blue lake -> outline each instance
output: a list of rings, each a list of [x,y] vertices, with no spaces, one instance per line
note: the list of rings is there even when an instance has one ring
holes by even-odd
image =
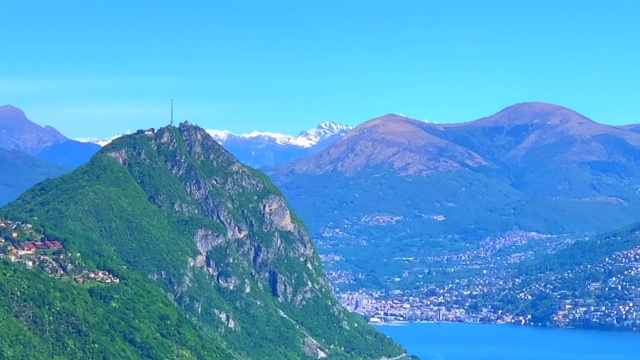
[[[628,333],[581,330],[547,329],[512,326],[451,323],[416,323],[399,326],[376,326],[378,330],[392,338],[404,347],[411,355],[417,355],[423,360],[635,360],[640,359],[640,333]]]

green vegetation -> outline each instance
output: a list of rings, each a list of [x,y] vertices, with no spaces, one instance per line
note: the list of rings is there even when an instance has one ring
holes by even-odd
[[[42,358],[198,358],[307,359],[324,353],[331,359],[371,359],[400,356],[402,349],[358,318],[340,307],[332,294],[317,255],[304,227],[288,209],[278,190],[259,172],[241,165],[199,128],[182,123],[179,128],[163,128],[153,135],[141,134],[124,137],[107,146],[90,161],[69,175],[39,184],[3,209],[1,215],[10,220],[27,222],[40,232],[60,240],[69,254],[80,254],[88,267],[105,270],[121,279],[117,285],[91,287],[49,277],[38,269],[30,270],[7,261],[1,262],[2,270],[11,276],[2,276],[0,328],[13,329],[1,340],[6,342],[21,336],[25,356],[30,353],[26,342],[35,337]],[[3,343],[3,351],[20,351],[22,347]]]
[[[65,167],[56,165],[15,150],[8,150],[0,148],[0,169],[3,169],[0,179],[0,205],[3,205],[17,198],[20,194],[39,182],[43,181],[48,178],[54,178],[70,171]]]
[[[534,275],[549,272],[553,272],[558,273],[574,269],[580,266],[592,265],[600,263],[613,254],[617,252],[628,250],[640,247],[640,223],[636,223],[622,229],[595,236],[587,240],[579,241],[570,246],[552,254],[532,260],[532,261],[520,265],[517,270],[524,275]]]
[[[152,283],[136,274],[121,274],[125,280],[121,285],[104,287],[87,287],[67,281],[52,278],[40,271],[29,270],[18,264],[12,264],[6,260],[0,260],[0,267],[0,353],[2,358],[21,359],[165,359],[169,358],[184,359],[228,359],[230,355],[215,336],[202,330],[179,309]]]

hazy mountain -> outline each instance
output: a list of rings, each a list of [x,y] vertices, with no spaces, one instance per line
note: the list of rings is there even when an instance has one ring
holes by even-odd
[[[509,107],[492,116],[467,123],[443,125],[431,125],[427,128],[432,134],[472,150],[500,169],[512,186],[527,193],[531,196],[542,195],[570,198],[611,197],[619,199],[614,201],[627,202],[634,198],[635,184],[632,177],[640,170],[640,135],[630,130],[634,127],[617,127],[597,123],[567,108],[543,103],[524,103]]]
[[[50,357],[95,358],[188,358],[295,359],[316,358],[373,359],[402,357],[402,349],[358,318],[340,307],[333,295],[305,226],[291,211],[279,190],[260,172],[241,164],[202,129],[183,122],[179,127],[165,127],[152,134],[135,134],[120,138],[105,147],[85,165],[68,175],[39,184],[2,210],[5,219],[31,224],[33,228],[55,238],[89,269],[104,269],[120,279],[119,283],[102,286],[83,285],[48,275],[40,267],[28,271],[24,264],[0,260],[0,270],[11,275],[0,277],[0,329],[14,329],[11,339],[38,339],[38,349]],[[0,337],[0,342],[9,342],[9,337]]]
[[[628,154],[608,143],[606,139],[617,139],[636,147],[640,146],[640,135],[630,131],[633,127],[617,127],[597,123],[569,109],[556,105],[541,103],[522,103],[507,108],[492,116],[467,123],[440,125],[430,124],[431,133],[435,135],[474,150],[495,162],[517,163],[529,160],[536,160],[541,156],[558,163],[582,161],[596,161],[623,160]]]
[[[72,169],[84,163],[101,148],[97,145],[70,140],[52,127],[48,126],[43,127],[29,120],[23,111],[11,105],[0,106],[0,148],[24,152],[41,159],[52,163],[65,166]]]
[[[295,173],[306,173],[319,174],[327,172],[336,171],[349,175],[354,175],[362,171],[376,168],[402,175],[410,175],[425,174],[435,171],[445,171],[459,169],[465,166],[473,167],[487,164],[481,157],[465,148],[432,135],[426,131],[424,122],[393,114],[390,114],[365,122],[331,145],[327,150],[281,167]]]
[[[360,251],[365,243],[369,249],[380,249],[379,260],[395,256],[427,255],[435,251],[449,251],[462,243],[491,234],[516,230],[525,230],[546,233],[565,233],[606,231],[631,223],[640,209],[640,136],[629,128],[600,124],[566,108],[544,103],[524,103],[512,106],[492,116],[466,123],[440,125],[427,123],[395,115],[387,115],[365,122],[319,153],[278,166],[267,169],[269,175],[281,187],[294,208],[308,224],[312,234],[321,244],[328,244],[351,257],[364,253],[362,263],[374,264],[368,271],[382,265],[373,260],[372,250]]]
[[[27,119],[25,113],[20,109],[10,105],[0,106],[0,147],[5,149],[18,150],[35,156],[44,149],[54,144],[69,140],[66,137],[50,126],[43,127]]]

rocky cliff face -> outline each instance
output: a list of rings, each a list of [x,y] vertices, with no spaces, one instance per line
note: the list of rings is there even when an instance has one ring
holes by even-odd
[[[266,179],[255,171],[243,165],[221,147],[203,130],[184,122],[177,128],[165,128],[149,136],[150,148],[142,147],[119,148],[117,143],[104,149],[108,154],[133,173],[141,168],[140,161],[162,166],[181,184],[185,193],[180,196],[172,196],[160,193],[153,197],[155,204],[179,215],[202,216],[223,226],[224,230],[218,234],[207,228],[197,228],[193,240],[200,253],[188,260],[189,265],[203,268],[216,279],[217,285],[232,290],[241,288],[248,293],[252,287],[242,279],[243,275],[225,271],[231,267],[238,267],[244,275],[249,273],[259,288],[269,288],[272,294],[278,301],[293,302],[296,307],[302,305],[306,298],[330,292],[310,238],[299,220],[294,220],[284,197]],[[291,271],[278,264],[295,262],[302,264],[296,271]],[[214,258],[214,254],[221,251],[226,252],[224,257]],[[147,193],[154,193],[158,190],[150,188]]]

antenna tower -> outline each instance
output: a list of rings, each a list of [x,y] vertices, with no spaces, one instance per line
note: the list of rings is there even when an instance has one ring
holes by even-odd
[[[171,101],[171,110],[170,125],[173,126],[173,98]]]

